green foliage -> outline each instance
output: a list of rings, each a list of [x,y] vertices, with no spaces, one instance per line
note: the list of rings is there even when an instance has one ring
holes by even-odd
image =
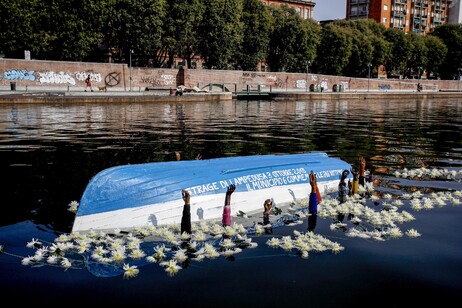
[[[108,0],[105,13],[104,25],[102,31],[105,45],[111,50],[117,51],[113,55],[115,62],[128,62],[129,51],[132,49],[136,59],[140,59],[152,57],[156,54],[157,49],[161,47],[161,40],[163,21],[166,15],[166,0]]]
[[[270,36],[270,41],[268,48],[267,63],[272,71],[282,71],[293,72],[302,71],[305,66],[305,62],[308,58],[309,54],[307,49],[309,43],[306,30],[309,27],[304,27],[301,18],[294,9],[286,5],[279,6],[270,6],[272,18],[273,30]]]
[[[203,0],[205,7],[203,18],[197,29],[197,33],[201,39],[198,45],[198,51],[205,61],[207,68],[212,69],[228,69],[230,61],[236,52],[238,47],[242,42],[242,10],[243,4],[242,0],[235,0],[231,1],[225,0]]]
[[[49,48],[53,41],[56,34],[47,32],[47,25],[49,18],[49,14],[47,14],[43,3],[39,0],[18,0],[14,1],[6,0],[0,0],[0,50],[4,53],[6,57],[17,58],[24,58],[24,50],[30,50],[33,57],[41,57],[41,54]]]
[[[201,0],[186,0],[179,2],[175,0],[168,0],[167,13],[163,27],[162,46],[158,49],[157,58],[158,66],[163,66],[166,62],[168,67],[172,67],[175,56],[185,59],[187,63],[187,67],[191,67],[192,60],[198,51],[198,46],[200,39],[196,31],[197,25],[201,23],[205,7]]]
[[[234,60],[234,67],[247,71],[253,71],[257,70],[259,62],[266,58],[266,53],[269,42],[269,35],[272,30],[271,17],[269,12],[260,0],[244,0],[243,5],[242,21],[243,27],[243,39],[238,54]]]
[[[437,76],[441,66],[447,57],[448,49],[447,47],[441,39],[432,35],[428,35],[424,37],[425,44],[428,50],[427,55],[427,72],[432,75],[433,78]]]
[[[427,66],[428,62],[427,53],[428,55],[428,49],[425,43],[423,36],[414,33],[410,33],[405,37],[408,42],[408,47],[410,51],[410,55],[407,64],[406,70],[409,77],[414,77],[418,79],[420,78],[424,68]]]
[[[443,79],[453,79],[457,74],[457,69],[462,67],[462,24],[454,25],[450,25],[446,24],[436,28],[432,34],[433,35],[441,39],[443,43],[447,46],[447,54],[441,66],[440,72]]]
[[[391,43],[391,51],[392,57],[385,62],[386,69],[389,75],[400,75],[404,76],[406,71],[408,59],[411,57],[411,51],[408,40],[406,40],[406,34],[402,31],[398,29],[394,28],[390,28],[385,31],[384,36],[387,41]]]
[[[341,73],[347,65],[352,53],[352,31],[346,27],[342,27],[334,23],[332,23],[324,26],[321,32],[321,44],[319,45],[317,53],[318,55],[315,67],[318,69],[319,73],[335,75],[340,75]]]
[[[453,79],[462,65],[462,25],[442,25],[426,36],[422,36],[392,28],[388,29],[373,20],[361,19],[352,21],[340,20],[322,26],[310,19],[302,19],[294,9],[286,5],[264,5],[261,0],[111,0],[0,0],[0,53],[9,58],[24,58],[24,50],[29,50],[35,59],[103,62],[103,54],[111,53],[113,62],[128,62],[131,49],[133,66],[173,67],[178,58],[185,60],[188,68],[196,58],[203,58],[207,68],[226,69],[258,70],[260,62],[266,62],[271,71],[306,72],[307,61],[310,61],[310,72],[361,77],[366,77],[371,62],[372,72],[382,63],[386,66],[388,74],[415,77],[424,70],[445,79]]]

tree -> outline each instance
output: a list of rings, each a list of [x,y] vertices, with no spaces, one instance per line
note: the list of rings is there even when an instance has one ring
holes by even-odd
[[[440,67],[440,73],[443,78],[448,79],[454,79],[455,76],[457,76],[457,69],[462,67],[462,24],[454,25],[445,24],[436,28],[431,34],[441,39],[447,47],[447,54],[443,62]]]
[[[385,26],[370,19],[358,19],[360,20],[345,21],[341,20],[335,22],[339,26],[350,28],[352,31],[351,35],[352,39],[352,53],[347,65],[342,73],[348,76],[362,77],[369,73],[369,68],[368,64],[371,64],[372,70],[385,62],[391,55],[390,44],[384,40],[383,34],[386,30]]]
[[[237,55],[234,61],[235,68],[239,68],[246,71],[256,71],[259,63],[266,58],[266,53],[269,42],[269,37],[271,30],[271,17],[265,5],[259,0],[244,0],[243,5],[242,23],[243,25],[243,39]]]
[[[393,28],[389,28],[384,32],[384,36],[387,41],[391,43],[391,51],[392,57],[385,62],[385,65],[387,69],[388,77],[391,75],[396,75],[396,74],[404,76],[406,71],[407,66],[407,62],[410,57],[410,50],[409,41],[405,37],[405,33],[399,29]]]
[[[427,55],[427,72],[430,74],[426,77],[435,77],[439,76],[440,68],[442,64],[445,60],[448,52],[448,49],[444,43],[441,39],[432,35],[428,35],[424,37],[425,44],[428,50]]]
[[[60,1],[48,1],[46,9],[48,10],[49,25],[48,32],[53,35],[52,47],[45,56],[50,59],[62,60],[83,61],[88,59],[90,54],[98,48],[98,43],[101,38],[101,28],[105,1],[87,0],[82,2],[71,0],[62,0]]]
[[[236,52],[242,41],[242,10],[243,0],[203,0],[205,7],[204,15],[201,22],[197,27],[197,33],[200,38],[198,46],[198,50],[200,54],[205,61],[207,69],[228,69],[230,61]]]
[[[293,8],[286,5],[271,5],[269,8],[271,12],[273,28],[273,30],[270,36],[270,41],[268,47],[267,63],[272,71],[289,71],[293,72],[300,71],[306,65],[302,64],[307,58],[305,47],[306,49],[308,42],[307,36],[303,43],[304,31],[302,24],[302,20],[298,13]],[[298,46],[299,43],[305,44],[302,47]]]
[[[162,37],[162,45],[159,51],[159,63],[162,67],[167,58],[167,66],[172,68],[175,56],[180,57],[186,60],[186,67],[192,67],[192,60],[197,53],[200,38],[197,34],[196,29],[197,25],[201,23],[205,8],[202,0],[186,0],[179,2],[175,0],[168,0],[168,13],[165,18],[163,29],[164,34]]]
[[[24,50],[30,50],[33,57],[40,57],[52,48],[52,44],[55,36],[47,31],[47,26],[49,18],[43,2],[39,0],[19,0],[15,1],[5,0],[0,0],[0,52],[3,52],[6,57],[11,58],[24,58]]]
[[[340,75],[341,73],[347,65],[352,53],[352,43],[351,30],[333,23],[323,26],[321,33],[321,42],[317,51],[318,57],[317,55],[316,67],[319,73],[325,74]]]
[[[351,33],[349,34],[351,38],[352,45],[351,50],[351,54],[347,64],[342,72],[344,75],[358,77],[363,77],[369,73],[369,68],[368,64],[372,64],[372,67],[376,67],[377,63],[373,63],[373,46],[371,41],[369,37],[362,32],[356,29],[350,29]]]
[[[425,43],[423,35],[417,35],[416,33],[412,32],[405,37],[408,42],[408,47],[410,48],[409,53],[409,58],[407,62],[407,67],[408,75],[420,79],[420,77],[427,65],[428,61],[427,57],[428,49]]]
[[[320,43],[320,37],[321,27],[315,22],[311,19],[302,19],[300,24],[295,25],[297,32],[294,31],[296,39],[292,48],[293,58],[293,62],[287,64],[288,71],[293,72],[302,72],[306,71],[307,67],[307,61],[310,61],[310,63],[314,63],[316,60],[316,55],[317,49]]]
[[[158,50],[161,46],[162,27],[166,12],[166,0],[108,0],[110,4],[106,7],[105,16],[105,24],[103,28],[104,41],[109,50],[117,52],[113,55],[115,62],[128,62],[128,56],[131,49],[137,57],[143,59],[156,58],[158,54]]]

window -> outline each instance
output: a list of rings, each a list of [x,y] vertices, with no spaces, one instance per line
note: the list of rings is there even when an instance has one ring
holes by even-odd
[[[384,6],[384,11],[388,11],[388,6],[386,3]]]

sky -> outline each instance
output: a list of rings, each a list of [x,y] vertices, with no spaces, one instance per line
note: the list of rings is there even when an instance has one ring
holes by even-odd
[[[328,20],[333,19],[342,19],[346,17],[346,0],[316,0],[315,2],[316,4],[314,8],[313,14],[313,18],[318,21]]]

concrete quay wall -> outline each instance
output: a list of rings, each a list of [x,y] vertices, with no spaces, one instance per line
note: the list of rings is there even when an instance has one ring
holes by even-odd
[[[435,80],[355,78],[307,73],[261,72],[228,70],[183,69],[142,68],[130,67],[126,64],[77,62],[8,59],[0,59],[0,92],[7,91],[21,91],[25,92],[50,91],[81,92],[85,90],[85,78],[90,74],[93,91],[116,92],[143,92],[147,90],[164,94],[180,85],[184,85],[190,88],[196,87],[211,92],[234,92],[247,91],[278,92],[309,92],[310,86],[323,87],[323,92],[333,92],[335,87],[344,92],[409,92],[416,91],[418,82],[423,86],[423,92],[456,91],[462,91],[461,81],[455,80]]]

